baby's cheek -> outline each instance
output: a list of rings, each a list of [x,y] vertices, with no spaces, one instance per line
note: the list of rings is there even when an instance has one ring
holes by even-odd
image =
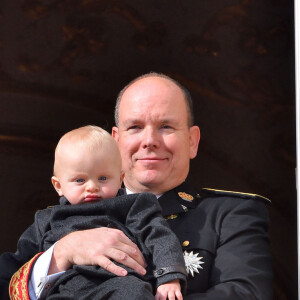
[[[83,202],[84,200],[84,194],[81,190],[77,189],[73,190],[70,194],[70,199],[68,199],[71,204],[78,204]]]
[[[118,187],[112,186],[108,187],[105,187],[103,190],[103,196],[101,197],[106,198],[111,198],[115,197],[118,191]]]

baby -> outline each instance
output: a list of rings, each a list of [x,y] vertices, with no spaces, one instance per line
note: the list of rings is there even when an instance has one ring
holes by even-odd
[[[60,205],[36,212],[35,222],[24,232],[19,241],[17,253],[5,253],[0,258],[0,269],[4,267],[11,271],[10,266],[14,265],[14,272],[31,257],[38,252],[47,250],[58,240],[70,232],[98,227],[112,227],[122,230],[141,250],[147,262],[147,273],[144,277],[124,266],[128,273],[126,277],[118,277],[102,268],[97,266],[85,266],[75,265],[60,276],[57,281],[53,283],[47,294],[48,299],[122,299],[182,299],[181,286],[186,287],[186,272],[181,247],[175,235],[170,229],[160,213],[160,207],[155,196],[148,193],[126,195],[124,190],[119,190],[123,179],[121,159],[117,144],[108,132],[96,126],[85,126],[66,133],[60,140],[55,151],[54,174],[51,181],[60,197]],[[10,289],[10,295],[12,299],[17,291]],[[156,294],[155,298],[153,292],[156,288]]]

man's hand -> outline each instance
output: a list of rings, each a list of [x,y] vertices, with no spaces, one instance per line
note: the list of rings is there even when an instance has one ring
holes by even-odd
[[[74,264],[81,265],[97,265],[102,267],[118,276],[127,276],[127,271],[123,268],[114,264],[111,260],[121,263],[134,270],[142,275],[146,274],[144,258],[137,246],[120,230],[106,227],[102,227],[93,229],[73,232],[64,237],[56,243],[48,273],[48,275],[67,270],[69,268]]]
[[[157,291],[155,297],[156,300],[167,300],[165,299],[173,300],[177,299],[178,300],[183,300],[183,297],[182,297],[180,284],[178,278],[177,280],[171,281],[161,285],[157,288]]]

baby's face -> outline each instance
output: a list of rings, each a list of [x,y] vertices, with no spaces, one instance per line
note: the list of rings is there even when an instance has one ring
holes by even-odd
[[[116,196],[118,190],[121,186],[122,179],[121,167],[114,156],[109,150],[104,148],[100,150],[88,151],[85,149],[80,148],[78,149],[74,149],[63,154],[56,176],[59,182],[58,184],[58,188],[54,185],[60,196],[65,196],[71,204],[77,204],[85,202],[97,201]]]

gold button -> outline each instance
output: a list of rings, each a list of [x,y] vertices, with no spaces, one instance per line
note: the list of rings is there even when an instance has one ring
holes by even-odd
[[[184,241],[182,244],[183,247],[187,247],[188,246],[190,242],[188,241]]]

